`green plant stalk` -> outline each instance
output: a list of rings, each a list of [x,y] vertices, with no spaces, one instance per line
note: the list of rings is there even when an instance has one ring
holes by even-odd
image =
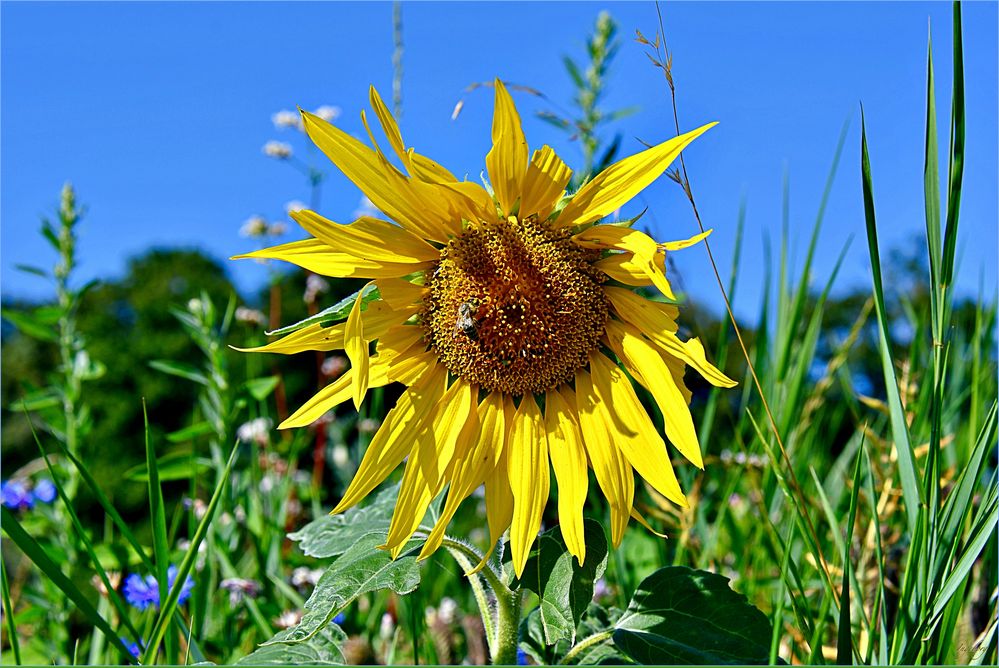
[[[604,631],[590,636],[584,639],[570,649],[559,663],[562,665],[571,665],[574,660],[581,654],[588,649],[593,646],[610,639],[613,635],[613,631]]]
[[[9,586],[6,569],[6,564],[0,559],[0,584],[2,584],[2,597],[5,621],[7,626],[8,640],[11,647],[16,665],[21,665],[21,660],[19,640],[17,634],[13,608],[11,603]]]
[[[522,597],[519,589],[512,589],[503,582],[487,563],[480,571],[469,577],[486,633],[492,660],[494,665],[515,665],[517,661],[518,638],[522,603]],[[467,573],[482,558],[472,547],[446,536],[442,543]],[[491,589],[496,601],[496,620],[492,617],[484,584]]]

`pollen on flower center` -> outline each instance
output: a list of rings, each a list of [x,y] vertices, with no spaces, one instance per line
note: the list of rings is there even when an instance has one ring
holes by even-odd
[[[477,224],[447,244],[436,267],[428,272],[423,323],[432,349],[452,373],[485,389],[516,395],[543,392],[571,378],[577,369],[585,365],[603,333],[609,310],[601,284],[606,276],[593,266],[601,252],[580,247],[571,240],[569,231],[555,229],[531,216],[521,221],[511,216],[508,220]]]

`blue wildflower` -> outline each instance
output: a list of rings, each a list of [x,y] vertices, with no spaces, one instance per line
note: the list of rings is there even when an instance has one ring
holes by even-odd
[[[528,657],[526,653],[523,649],[519,648],[517,650],[517,665],[524,666],[529,665]]]
[[[49,479],[45,478],[38,481],[35,485],[33,490],[33,494],[36,499],[46,504],[51,503],[54,501],[57,495],[57,491],[54,483]]]
[[[336,624],[338,625],[342,625],[345,620],[345,615],[343,612],[336,614],[332,621]]]
[[[19,510],[30,509],[34,504],[34,497],[28,490],[23,481],[19,480],[9,480],[0,484],[0,503],[8,508],[15,510]]]
[[[130,605],[140,610],[144,610],[151,605],[158,608],[160,604],[159,584],[155,576],[149,575],[144,578],[136,574],[130,574],[126,580],[125,587],[125,596]],[[191,591],[195,583],[191,577],[187,576],[178,596],[178,604],[183,605],[190,597]],[[168,589],[172,589],[177,576],[178,568],[172,564],[168,569],[167,574]]]
[[[144,648],[141,643],[137,643],[129,642],[127,638],[121,636],[120,639],[125,646],[133,657],[137,659],[140,658],[141,653]]]
[[[125,597],[129,604],[140,610],[144,610],[151,605],[158,607],[159,603],[159,595],[158,584],[154,576],[147,576],[145,579],[137,574],[130,574],[126,579],[124,590]]]

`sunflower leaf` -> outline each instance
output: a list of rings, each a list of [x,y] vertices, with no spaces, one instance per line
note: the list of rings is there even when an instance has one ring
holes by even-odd
[[[767,664],[769,657],[768,641],[773,633],[767,616],[749,603],[744,595],[737,593],[730,588],[727,578],[710,572],[677,566],[660,569],[642,581],[635,593],[628,608],[615,625],[612,642],[635,662],[646,664]]]
[[[301,329],[310,325],[318,323],[324,326],[328,326],[338,321],[345,319],[349,314],[353,305],[358,298],[362,299],[362,308],[372,301],[380,298],[380,293],[377,287],[373,285],[369,285],[350,295],[333,305],[315,314],[296,323],[274,330],[265,333],[269,336],[275,336],[287,334]]]
[[[237,661],[235,665],[263,666],[268,665],[343,665],[347,663],[340,648],[348,636],[335,624],[330,623],[308,641],[291,644],[281,643],[291,635],[293,629],[284,630],[274,636],[269,643],[260,647],[253,652]]]
[[[366,506],[352,508],[341,514],[323,516],[311,522],[301,529],[288,535],[289,539],[297,542],[305,555],[317,558],[327,558],[341,555],[361,538],[370,534],[377,534],[382,541],[386,538],[398,494],[398,485],[392,485],[381,492]]]
[[[586,559],[581,566],[568,551],[559,528],[547,530],[538,538],[537,547],[529,556],[520,583],[522,587],[533,591],[540,597],[539,612],[545,643],[551,646],[563,638],[575,642],[576,629],[583,614],[593,597],[595,581],[603,574],[607,564],[607,544],[603,529],[596,521],[588,519],[584,521],[584,538],[586,546]]]
[[[301,623],[284,636],[267,641],[263,646],[299,643],[312,640],[331,623],[336,614],[342,611],[363,594],[387,588],[398,594],[407,594],[415,590],[420,580],[420,574],[416,559],[419,547],[412,547],[394,561],[388,551],[376,549],[384,543],[384,536],[377,534],[369,534],[361,537],[338,557],[320,578],[312,594],[304,605],[305,612]]]

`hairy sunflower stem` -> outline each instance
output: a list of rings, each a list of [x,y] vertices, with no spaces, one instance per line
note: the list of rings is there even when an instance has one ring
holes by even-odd
[[[604,642],[612,637],[614,631],[603,631],[590,636],[584,639],[570,649],[559,663],[562,665],[570,665],[586,650],[594,645]]]
[[[521,593],[519,589],[510,589],[504,585],[504,592],[496,592],[497,608],[497,622],[495,640],[495,645],[492,658],[493,665],[517,665],[517,653],[521,606]]]
[[[479,610],[486,636],[489,650],[494,665],[509,665],[517,663],[517,650],[521,608],[521,597],[519,589],[512,589],[506,585],[490,565],[486,564],[482,569],[468,576]],[[483,557],[474,548],[456,539],[445,537],[441,543],[468,574]],[[495,600],[496,614],[494,618],[489,598],[490,590]]]

